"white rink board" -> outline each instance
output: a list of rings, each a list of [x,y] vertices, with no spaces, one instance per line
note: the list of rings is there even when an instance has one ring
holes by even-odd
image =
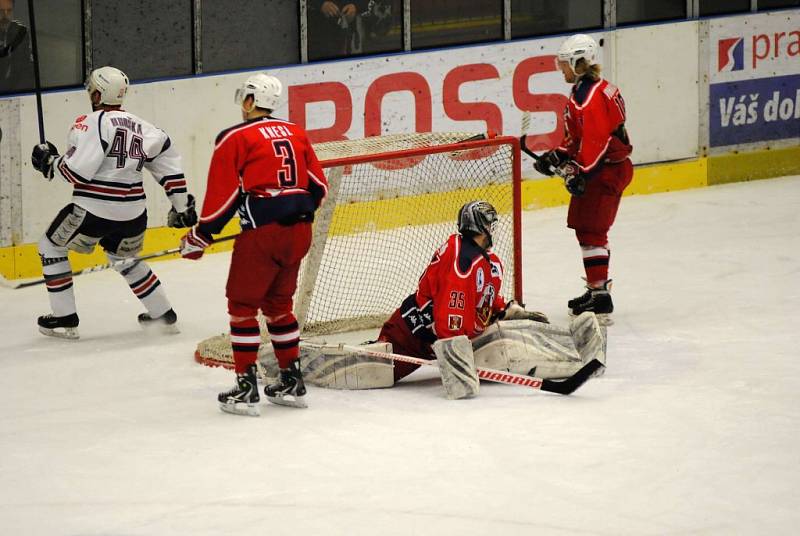
[[[523,109],[534,109],[532,116],[531,133],[555,136],[568,87],[553,65],[553,55],[563,38],[556,37],[298,66],[269,69],[283,80],[287,95],[293,95],[299,104],[303,92],[321,100],[328,98],[331,83],[346,100],[337,113],[333,102],[311,102],[303,108],[298,104],[290,110],[288,100],[277,111],[277,116],[298,118],[304,109],[310,130],[332,128],[351,139],[361,138],[377,125],[382,133],[412,132],[418,130],[483,132],[499,120],[501,134],[519,134]],[[684,76],[697,58],[697,43],[690,38],[696,22],[652,27],[647,33],[634,28],[593,34],[598,39],[606,37],[609,57],[615,40],[619,40],[605,73],[612,81],[619,77],[623,94],[629,101],[628,109],[631,128],[641,136],[641,142],[634,137],[634,161],[640,163],[695,157],[698,150],[691,142],[696,139],[699,110],[695,107],[697,92],[696,76]],[[182,155],[189,188],[200,199],[204,195],[206,175],[215,136],[221,130],[241,120],[233,99],[234,90],[250,73],[244,72],[137,84],[132,87],[124,107],[164,129]],[[19,154],[22,158],[21,179],[23,216],[18,243],[36,242],[56,212],[69,200],[69,187],[46,183],[31,167],[28,155],[38,138],[34,96],[22,96]],[[82,90],[43,94],[46,136],[63,150],[67,131],[75,117],[88,111],[88,99]],[[671,41],[670,54],[658,63],[671,83],[656,87],[643,76],[641,50],[652,50],[662,34]],[[156,183],[145,180],[151,226],[163,226],[169,205]],[[422,96],[415,101],[410,91],[389,92],[381,96],[388,86],[405,83],[396,77],[404,76],[420,86]],[[645,129],[654,117],[675,119],[671,129]],[[491,111],[457,110],[459,102],[493,104]],[[538,177],[526,162],[524,170],[527,177]],[[330,84],[320,89],[309,84]],[[338,116],[341,128],[335,127]]]

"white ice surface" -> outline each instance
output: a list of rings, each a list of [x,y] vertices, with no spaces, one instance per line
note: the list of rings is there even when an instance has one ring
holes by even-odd
[[[483,385],[479,399],[453,402],[444,398],[434,370],[419,371],[396,389],[347,393],[310,388],[308,410],[263,405],[261,418],[232,417],[217,410],[216,393],[232,385],[232,372],[195,365],[192,355],[196,341],[227,329],[223,291],[228,256],[214,254],[197,263],[176,261],[153,264],[179,313],[181,335],[150,337],[140,332],[135,319],[141,308],[116,272],[97,273],[76,279],[82,338],[74,343],[39,336],[34,319],[48,309],[45,288],[0,290],[0,395],[5,400],[0,418],[0,535],[44,535],[435,534],[439,535],[550,534],[793,534],[800,521],[800,360],[797,353],[800,286],[800,178],[795,177],[624,199],[611,239],[616,324],[609,329],[608,372],[568,398],[504,385]],[[566,323],[565,301],[580,292],[580,257],[561,208],[524,213],[525,288],[528,305],[547,312],[555,323]]]

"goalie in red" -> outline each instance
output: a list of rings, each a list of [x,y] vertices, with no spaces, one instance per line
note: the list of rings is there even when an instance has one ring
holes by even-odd
[[[569,207],[567,225],[574,230],[582,252],[587,288],[583,295],[569,301],[568,306],[573,316],[588,311],[595,312],[603,323],[612,323],[609,316],[613,311],[613,304],[610,294],[608,233],[615,219],[623,191],[632,180],[633,166],[629,157],[632,151],[625,125],[626,114],[624,101],[618,88],[600,76],[600,66],[596,61],[598,46],[592,37],[580,33],[567,39],[557,53],[557,66],[562,72],[566,82],[574,84],[565,112],[566,134],[560,146],[544,154],[534,165],[536,170],[548,176],[558,174],[564,178],[567,190],[572,194]]]
[[[252,75],[235,93],[235,102],[241,107],[243,122],[221,132],[217,137],[208,175],[208,183],[200,221],[181,241],[181,255],[187,258],[199,259],[212,240],[212,235],[220,233],[227,222],[238,212],[242,231],[235,241],[226,289],[232,347],[238,383],[230,390],[219,394],[218,400],[223,411],[240,414],[257,415],[259,398],[255,365],[261,338],[257,314],[260,308],[265,317],[272,344],[280,369],[277,381],[265,387],[265,394],[272,403],[305,408],[305,387],[298,359],[300,334],[293,310],[293,300],[300,264],[310,247],[314,214],[327,193],[327,181],[305,131],[297,125],[271,116],[281,97],[283,87],[277,78],[263,74]]]
[[[434,341],[463,335],[471,339],[481,335],[490,324],[499,319],[510,317],[548,322],[542,313],[528,312],[512,301],[507,304],[500,294],[503,276],[503,263],[492,250],[492,234],[497,221],[497,212],[487,201],[473,201],[463,205],[458,214],[458,234],[452,234],[437,251],[420,279],[416,292],[407,297],[381,329],[379,340],[391,343],[394,353],[435,360]],[[414,371],[418,366],[397,361],[394,365],[394,381],[399,380]]]
[[[472,397],[479,391],[476,366],[548,378],[565,378],[573,374],[587,362],[604,354],[604,338],[593,314],[581,315],[568,329],[549,325],[544,314],[527,310],[513,301],[507,303],[501,295],[504,271],[502,262],[491,249],[493,233],[498,217],[495,208],[487,201],[473,201],[463,205],[458,214],[458,233],[451,235],[436,252],[420,279],[417,290],[408,297],[383,325],[378,340],[363,348],[384,353],[392,353],[438,361],[448,398]],[[390,387],[416,369],[419,365],[383,360],[334,344],[330,345],[308,345],[302,349],[303,370],[309,382],[319,386],[343,389],[364,389]],[[268,378],[276,374],[269,349],[260,357]]]

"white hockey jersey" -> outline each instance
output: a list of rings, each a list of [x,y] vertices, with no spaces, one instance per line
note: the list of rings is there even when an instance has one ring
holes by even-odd
[[[143,169],[147,169],[163,188],[176,211],[183,212],[187,207],[188,193],[179,155],[173,147],[166,133],[133,114],[120,110],[99,111],[77,117],[69,132],[67,151],[58,159],[55,167],[57,174],[74,187],[72,202],[99,217],[117,221],[133,220],[145,210],[145,194],[143,186]]]

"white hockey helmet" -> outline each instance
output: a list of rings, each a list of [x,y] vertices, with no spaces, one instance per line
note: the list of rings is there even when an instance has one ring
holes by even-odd
[[[246,98],[251,95],[253,96],[255,105],[260,108],[271,110],[275,110],[278,106],[282,93],[282,84],[276,77],[261,73],[250,76],[241,87],[236,90],[235,95],[235,103],[241,106]]]
[[[597,55],[599,48],[598,44],[591,36],[584,34],[577,34],[570,37],[562,43],[557,53],[557,61],[568,62],[574,71],[577,63],[580,59],[584,59],[588,66],[597,64]]]
[[[112,106],[117,106],[121,105],[126,94],[129,84],[129,78],[120,70],[110,66],[106,66],[93,70],[90,74],[85,85],[86,90],[91,94],[96,90],[101,94],[100,103]]]

